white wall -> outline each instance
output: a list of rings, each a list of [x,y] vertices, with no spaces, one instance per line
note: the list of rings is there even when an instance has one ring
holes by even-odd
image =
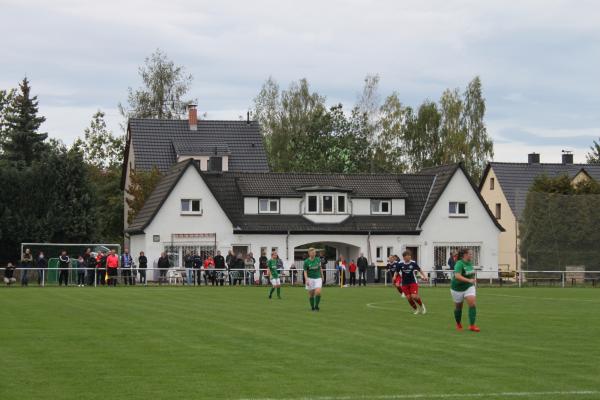
[[[298,215],[300,212],[300,206],[302,199],[300,198],[280,198],[280,213],[286,215]]]
[[[403,199],[392,199],[392,215],[395,215],[400,216],[405,215],[405,200]]]
[[[481,245],[480,265],[488,272],[480,276],[486,277],[491,274],[497,277],[498,263],[498,238],[500,231],[494,223],[463,172],[459,169],[451,179],[446,189],[427,218],[422,225],[422,232],[420,238],[423,245],[421,252],[421,264],[429,269],[433,268],[434,258],[434,245]],[[449,217],[448,206],[449,201],[466,201],[468,218],[457,218]]]
[[[352,204],[352,214],[355,215],[369,215],[371,214],[370,205],[370,199],[353,199],[351,200]]]
[[[224,255],[234,243],[233,226],[224,212],[195,168],[189,166],[151,223],[145,230],[145,235],[132,235],[131,244],[131,253],[137,255],[141,251],[145,251],[148,258],[149,267],[154,265],[164,248],[165,243],[170,242],[171,234],[192,233],[216,233],[217,247]],[[203,215],[180,215],[180,202],[182,198],[201,198]],[[153,235],[160,235],[160,242],[153,242]],[[149,274],[149,279],[152,279],[152,274]]]
[[[244,213],[247,214],[258,214],[258,197],[245,197],[244,200]]]

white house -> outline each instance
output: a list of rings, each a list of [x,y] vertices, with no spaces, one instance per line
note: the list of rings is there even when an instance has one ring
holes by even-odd
[[[167,251],[175,264],[181,266],[183,255],[192,249],[206,256],[220,250],[224,255],[231,247],[236,252],[252,252],[257,255],[277,249],[287,268],[294,262],[295,249],[305,248],[307,244],[322,243],[334,248],[348,259],[356,259],[361,251],[373,264],[383,260],[390,254],[399,254],[405,249],[411,249],[425,270],[446,266],[450,248],[471,247],[474,251],[476,265],[483,269],[482,276],[497,276],[498,262],[498,235],[503,229],[495,220],[460,164],[451,165],[425,170],[418,174],[333,174],[257,172],[207,171],[202,168],[202,163],[192,157],[179,162],[169,169],[127,230],[132,255],[144,250],[150,262],[155,262],[162,251]]]

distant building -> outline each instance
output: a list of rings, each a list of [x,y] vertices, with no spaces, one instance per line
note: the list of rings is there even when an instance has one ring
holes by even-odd
[[[562,163],[541,163],[539,154],[533,153],[528,155],[528,163],[518,163],[492,162],[487,165],[479,186],[480,193],[497,220],[506,230],[499,235],[499,265],[501,269],[512,271],[520,270],[521,262],[519,251],[519,223],[525,206],[527,195],[536,177],[544,175],[549,177],[568,176],[574,184],[587,179],[593,179],[600,182],[600,165],[590,164],[573,164],[573,154],[562,154]]]

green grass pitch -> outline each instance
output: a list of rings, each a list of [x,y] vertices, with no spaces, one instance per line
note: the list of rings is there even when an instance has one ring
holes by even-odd
[[[454,331],[451,301],[448,288],[421,288],[421,293],[430,313],[424,316],[413,316],[407,303],[390,287],[324,288],[321,313],[311,313],[304,288],[282,288],[283,300],[267,300],[267,287],[214,288],[210,287],[60,288],[1,288],[0,293],[0,400],[23,399],[305,399],[310,400],[482,398],[487,399],[600,399],[600,290],[592,289],[524,288],[480,288],[478,292],[478,322],[482,329],[480,334]]]

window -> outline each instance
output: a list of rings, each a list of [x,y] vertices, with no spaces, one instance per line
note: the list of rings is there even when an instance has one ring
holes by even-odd
[[[345,213],[346,211],[346,200],[345,196],[338,196],[337,199],[337,212],[340,213]]]
[[[318,197],[315,195],[309,195],[308,198],[308,207],[307,212],[310,213],[317,213],[318,211]]]
[[[259,213],[279,213],[279,199],[259,199]]]
[[[182,199],[181,202],[181,214],[190,215],[202,215],[201,200],[199,199]]]
[[[480,262],[481,248],[479,245],[468,245],[454,244],[452,245],[444,245],[434,246],[434,265],[435,269],[439,270],[443,269],[448,268],[448,261],[452,253],[458,253],[462,249],[466,248],[470,249],[473,253],[473,265],[480,266]]]
[[[496,203],[495,208],[495,216],[497,220],[501,219],[501,205],[500,203]]]
[[[377,247],[376,250],[376,259],[378,260],[382,260],[382,257],[383,247]]]
[[[322,198],[323,205],[322,208],[322,212],[325,213],[333,213],[333,197],[330,195],[324,195]]]
[[[495,184],[495,178],[490,178],[490,190],[494,190]]]
[[[222,166],[223,164],[222,157],[213,156],[215,157],[210,157],[208,163],[208,171],[222,171]]]
[[[386,253],[387,257],[391,257],[389,256],[393,255],[393,247],[387,247]]]
[[[374,214],[390,214],[391,212],[391,204],[389,200],[371,200],[371,213]]]
[[[466,207],[467,202],[449,202],[449,212],[450,216],[459,217],[465,217],[467,216]]]

